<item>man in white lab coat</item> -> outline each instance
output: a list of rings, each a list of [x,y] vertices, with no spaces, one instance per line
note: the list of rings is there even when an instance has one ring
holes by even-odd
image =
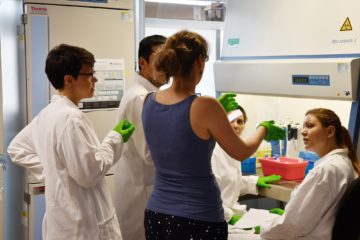
[[[45,71],[52,85],[60,93],[53,96],[49,105],[42,110],[12,141],[8,148],[8,152],[13,162],[28,169],[39,177],[44,173],[45,179],[45,188],[46,212],[44,216],[42,232],[44,240],[90,240],[121,240],[121,233],[112,200],[104,178],[108,170],[120,157],[121,149],[134,130],[134,125],[122,119],[108,134],[100,144],[92,124],[82,111],[77,107],[82,98],[89,98],[93,96],[96,79],[93,68],[95,60],[93,55],[85,49],[65,44],[61,44],[50,51],[47,58]]]
[[[140,240],[145,239],[144,220],[144,213],[147,202],[153,187],[153,182],[154,170],[153,163],[148,150],[144,135],[141,116],[145,97],[149,92],[158,90],[159,87],[167,83],[169,80],[158,76],[153,69],[153,61],[156,53],[162,46],[166,40],[165,36],[153,35],[145,38],[140,42],[138,55],[139,71],[135,76],[134,83],[126,90],[119,107],[117,116],[117,120],[125,118],[132,120],[136,126],[135,130],[132,137],[123,149],[120,160],[114,167],[114,202],[124,240]]]

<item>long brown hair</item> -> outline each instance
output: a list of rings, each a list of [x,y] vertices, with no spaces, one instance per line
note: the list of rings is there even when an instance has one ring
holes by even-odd
[[[342,147],[346,147],[348,150],[348,156],[350,159],[355,170],[358,174],[360,177],[360,166],[355,149],[354,149],[351,137],[347,129],[343,126],[342,125],[340,120],[336,113],[331,110],[323,108],[316,108],[308,111],[307,111],[305,115],[311,114],[313,115],[319,120],[323,127],[327,127],[332,126],[335,128],[335,137],[337,145]]]

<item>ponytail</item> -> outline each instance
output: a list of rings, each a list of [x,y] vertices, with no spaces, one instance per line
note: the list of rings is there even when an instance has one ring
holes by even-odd
[[[348,131],[344,126],[341,126],[341,130],[343,142],[345,146],[348,150],[348,156],[350,159],[355,170],[358,174],[360,177],[360,164],[358,160],[356,152],[353,146],[352,140]]]

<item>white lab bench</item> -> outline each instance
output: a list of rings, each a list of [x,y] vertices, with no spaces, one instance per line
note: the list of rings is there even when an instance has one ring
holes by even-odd
[[[289,201],[291,194],[295,187],[296,187],[300,184],[302,180],[301,181],[287,180],[281,180],[277,182],[272,184],[270,184],[272,188],[258,188],[259,190],[259,195],[248,195],[240,196],[239,199],[240,202],[255,199],[265,198],[272,199],[278,201],[280,201],[280,207],[284,207],[287,202]],[[256,171],[256,175],[261,176],[263,176],[261,168],[257,168]]]
[[[270,184],[272,188],[259,188],[259,195],[265,197],[270,198],[284,202],[288,202],[290,198],[291,193],[295,187],[299,185],[301,183],[297,181],[293,181],[281,180],[279,182],[272,184]]]
[[[282,202],[288,202],[290,198],[290,196],[294,188],[300,184],[302,180],[281,180],[277,182],[272,184],[270,184],[272,188],[258,188],[259,190],[259,195],[265,197],[281,201]],[[256,167],[256,175],[261,176],[263,176],[262,168],[258,167],[257,169]]]

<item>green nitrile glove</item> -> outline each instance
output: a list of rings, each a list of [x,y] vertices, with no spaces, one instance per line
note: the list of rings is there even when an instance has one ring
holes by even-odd
[[[260,228],[261,230],[260,226],[256,226],[255,228],[255,232],[253,233],[257,234],[260,234]]]
[[[234,110],[238,109],[239,106],[235,99],[236,95],[235,93],[227,93],[222,95],[216,100],[218,100],[225,110],[226,113],[230,112]]]
[[[124,142],[127,142],[130,137],[135,129],[135,128],[134,124],[125,119],[121,120],[120,120],[118,124],[115,126],[113,130],[119,133],[122,137]]]
[[[235,216],[234,214],[228,223],[231,225],[235,225],[236,223],[242,216],[240,215],[235,214]]]
[[[269,212],[272,213],[280,215],[283,215],[285,211],[283,209],[279,208],[272,208],[274,209],[270,209]]]
[[[263,121],[259,123],[258,128],[259,126],[263,126],[268,130],[264,139],[267,141],[280,140],[284,139],[286,135],[286,133],[284,129],[273,124],[276,123],[272,120],[268,121]]]
[[[279,175],[272,175],[268,176],[265,176],[259,177],[257,182],[256,184],[257,186],[266,188],[270,188],[272,187],[268,184],[266,183],[272,183],[280,180],[281,178],[281,176]]]

